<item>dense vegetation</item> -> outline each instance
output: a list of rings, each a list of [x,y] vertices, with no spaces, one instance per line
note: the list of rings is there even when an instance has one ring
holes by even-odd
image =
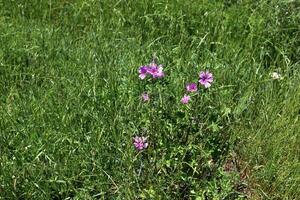
[[[226,0],[173,1],[151,0],[102,0],[50,0],[8,1],[0,0],[0,199],[229,199],[297,199],[300,195],[300,83],[300,2],[291,0]],[[163,65],[164,77],[152,79],[149,75],[141,81],[138,71],[140,66],[147,65],[153,61]],[[210,71],[214,77],[211,87],[206,88],[198,82],[200,71]],[[187,83],[198,83],[198,92],[188,93],[185,88]],[[147,144],[138,149],[133,140],[140,136]],[[185,105],[181,100],[186,93],[191,95],[190,101]],[[150,100],[140,99],[146,91]]]

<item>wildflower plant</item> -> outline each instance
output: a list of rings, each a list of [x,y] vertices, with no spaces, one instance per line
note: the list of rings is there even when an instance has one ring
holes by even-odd
[[[206,174],[222,173],[222,166],[215,162],[222,157],[222,151],[226,152],[228,145],[227,143],[229,139],[227,135],[221,133],[223,129],[221,125],[225,119],[222,118],[222,111],[212,98],[222,98],[222,93],[227,92],[218,89],[215,85],[214,75],[211,70],[201,69],[181,79],[181,84],[178,84],[178,77],[174,78],[172,71],[172,66],[159,64],[154,58],[150,64],[139,66],[136,78],[139,88],[136,94],[141,94],[137,129],[134,133],[132,145],[136,156],[136,169],[135,173],[140,177],[140,181],[147,181],[146,174],[153,173],[163,173],[164,178],[171,171],[173,177],[182,177],[176,184],[195,187],[200,184],[207,183],[207,179],[198,179]],[[174,191],[168,184],[160,183],[162,187]],[[151,169],[158,169],[153,171],[148,171]],[[191,182],[186,180],[196,180]]]

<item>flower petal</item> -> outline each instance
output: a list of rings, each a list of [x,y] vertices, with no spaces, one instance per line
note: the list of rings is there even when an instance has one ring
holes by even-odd
[[[212,85],[208,82],[205,82],[204,86],[206,87],[204,88],[208,88]]]

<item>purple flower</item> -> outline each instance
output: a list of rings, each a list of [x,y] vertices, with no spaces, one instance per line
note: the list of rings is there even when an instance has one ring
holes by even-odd
[[[195,83],[190,83],[186,85],[186,90],[189,92],[196,92],[197,90],[197,84]]]
[[[182,105],[183,104],[187,104],[190,100],[190,96],[185,94],[183,98],[181,100]]]
[[[150,98],[148,94],[149,93],[144,92],[141,96],[143,101],[146,102],[150,100]]]
[[[146,78],[148,71],[148,67],[146,66],[141,66],[139,69],[139,76],[142,80]]]
[[[139,76],[141,79],[145,79],[146,78],[148,74],[152,76],[152,78],[160,78],[164,77],[165,74],[164,74],[162,65],[157,66],[157,64],[153,62],[148,65],[146,66],[141,66],[138,71],[139,72]]]
[[[212,73],[208,72],[210,71],[203,72],[205,71],[201,71],[200,74],[200,78],[199,82],[200,84],[205,86],[205,88],[209,88],[210,87],[212,82],[213,82],[213,77]]]
[[[151,62],[148,68],[148,72],[151,76],[152,75],[153,78],[160,78],[164,77],[164,74],[162,65],[157,66],[157,63],[156,65],[153,61],[152,64]]]
[[[137,136],[133,138],[133,142],[136,149],[138,150],[142,150],[147,148],[148,146],[147,137],[139,137]]]

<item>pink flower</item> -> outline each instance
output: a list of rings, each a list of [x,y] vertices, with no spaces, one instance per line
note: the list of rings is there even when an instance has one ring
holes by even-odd
[[[213,77],[212,73],[208,72],[210,71],[203,72],[205,71],[201,71],[199,76],[200,76],[199,84],[200,82],[200,84],[205,86],[205,88],[209,88],[210,87],[212,82],[213,82]]]
[[[196,92],[197,90],[197,84],[195,83],[191,83],[186,85],[186,90],[189,92]]]
[[[133,143],[136,149],[138,150],[142,150],[147,148],[148,146],[147,137],[139,137],[137,136],[133,138]]]
[[[142,80],[146,78],[148,71],[148,67],[146,66],[141,66],[139,69],[139,76]]]
[[[143,101],[146,102],[150,100],[150,98],[148,94],[149,93],[144,92],[141,96]]]
[[[148,68],[148,72],[151,76],[152,75],[153,78],[160,78],[164,77],[164,74],[162,65],[157,66],[157,63],[156,65],[153,61],[152,64],[151,62]]]
[[[153,62],[148,65],[146,66],[141,66],[138,71],[139,72],[139,76],[142,80],[146,78],[148,74],[152,76],[152,78],[161,78],[165,76],[165,74],[164,74],[162,65],[157,66],[157,64]]]
[[[183,104],[187,104],[190,100],[190,96],[185,94],[183,98],[181,100],[182,105]]]

